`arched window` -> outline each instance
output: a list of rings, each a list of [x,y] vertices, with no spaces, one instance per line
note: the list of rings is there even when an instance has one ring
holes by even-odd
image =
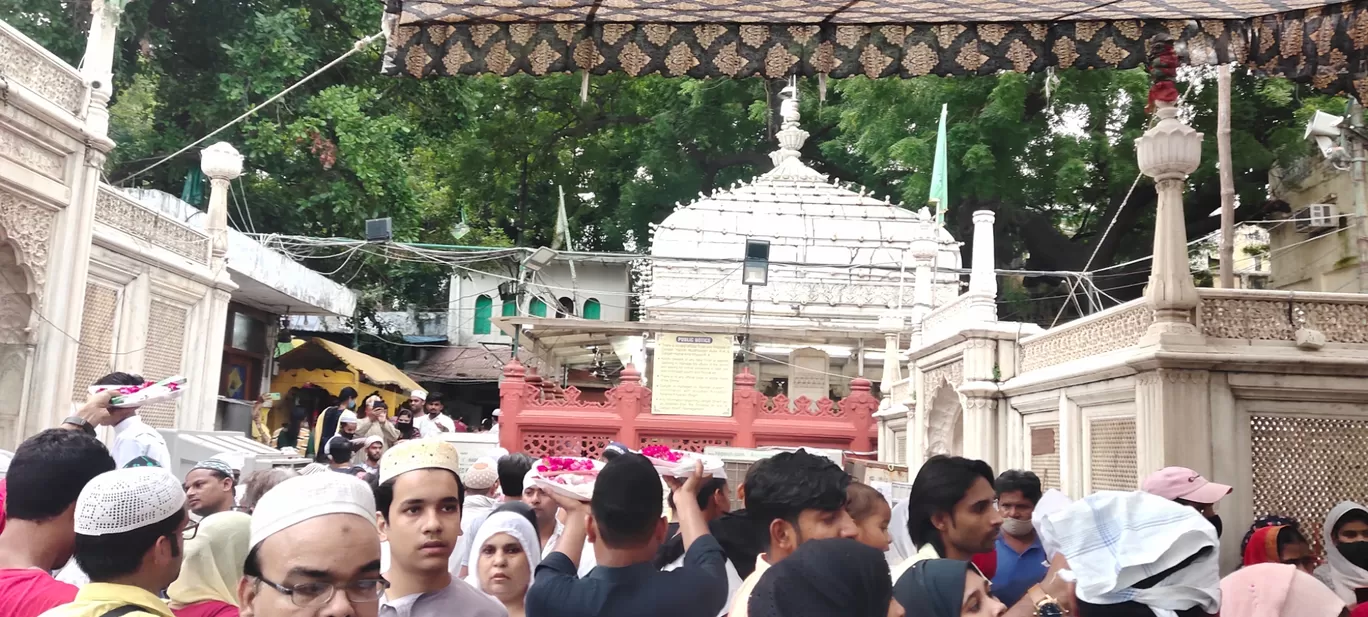
[[[492,303],[492,299],[486,295],[480,295],[475,302],[475,309],[473,333],[477,335],[486,335],[491,333]]]
[[[512,317],[517,316],[518,309],[516,301],[504,301],[502,304],[501,313],[503,317]]]
[[[529,311],[532,316],[541,318],[545,318],[547,313],[547,306],[545,302],[540,299],[535,298],[531,300],[529,307]]]
[[[568,316],[573,316],[575,313],[575,305],[573,300],[568,297],[563,297],[558,299],[559,308],[556,315],[557,318],[562,318]]]
[[[583,318],[590,320],[597,320],[601,319],[601,308],[600,303],[597,299],[591,298],[585,301],[583,311]]]

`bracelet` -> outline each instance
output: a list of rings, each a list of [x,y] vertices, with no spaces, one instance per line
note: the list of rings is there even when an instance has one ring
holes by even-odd
[[[95,433],[95,426],[83,418],[77,415],[67,417],[63,421],[64,424],[69,424],[77,427],[89,434],[94,435]]]

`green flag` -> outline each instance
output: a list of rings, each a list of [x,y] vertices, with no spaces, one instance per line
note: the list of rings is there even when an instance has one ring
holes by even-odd
[[[929,198],[935,205],[935,216],[938,224],[944,224],[944,217],[948,204],[947,155],[946,118],[947,112],[947,106],[943,104],[939,122]]]

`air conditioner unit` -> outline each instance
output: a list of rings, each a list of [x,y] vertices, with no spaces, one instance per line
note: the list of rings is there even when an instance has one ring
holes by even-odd
[[[392,224],[392,219],[388,217],[379,219],[370,219],[365,222],[366,241],[370,242],[387,242],[393,239]]]
[[[1294,228],[1297,232],[1309,233],[1337,227],[1337,213],[1335,204],[1312,204],[1294,213]]]

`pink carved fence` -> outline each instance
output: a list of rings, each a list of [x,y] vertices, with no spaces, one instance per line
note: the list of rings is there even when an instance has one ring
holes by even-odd
[[[759,447],[764,446],[805,446],[869,452],[875,448],[876,428],[872,415],[879,403],[870,393],[871,381],[861,378],[851,380],[849,395],[837,402],[826,398],[813,401],[804,396],[792,401],[782,395],[770,398],[755,389],[756,377],[745,370],[734,378],[732,417],[651,415],[651,390],[641,385],[640,373],[629,365],[622,371],[619,385],[606,393],[606,402],[585,402],[574,386],[563,390],[514,361],[506,365],[501,390],[501,446],[511,451],[523,451],[535,456],[553,455],[598,457],[608,444],[615,440],[633,448],[658,443],[678,449],[701,452],[707,446]]]

